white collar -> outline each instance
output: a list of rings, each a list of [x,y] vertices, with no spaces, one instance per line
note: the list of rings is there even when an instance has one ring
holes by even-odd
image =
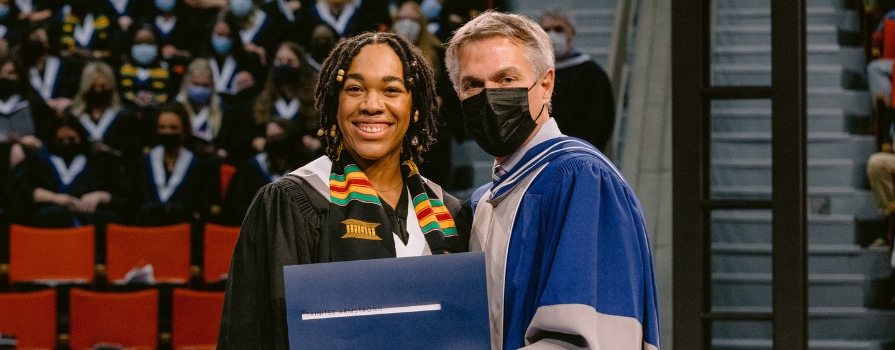
[[[47,56],[44,67],[43,77],[35,66],[29,69],[29,79],[31,84],[38,92],[42,98],[46,100],[51,99],[61,64],[60,58],[53,56]]]
[[[129,0],[108,0],[118,14],[123,16],[127,7]]]
[[[23,13],[29,13],[33,12],[33,2],[30,0],[16,0],[14,1],[19,10]]]
[[[82,125],[88,132],[90,141],[101,141],[109,127],[117,117],[119,109],[115,108],[107,108],[97,122],[94,122],[88,113],[83,113],[79,119]]]
[[[94,22],[94,18],[92,14],[88,13],[85,17],[82,23],[75,26],[73,34],[74,38],[82,47],[86,47],[89,45],[95,29]]]
[[[344,32],[350,19],[354,14],[356,5],[353,3],[346,3],[345,6],[337,19],[333,16],[329,8],[324,1],[318,1],[315,6],[318,13],[321,19],[332,27],[341,37]]]
[[[206,141],[213,141],[213,134],[209,125],[208,126],[209,111],[209,107],[203,107],[200,111],[191,117],[192,133],[196,137]]]
[[[9,97],[7,101],[0,101],[0,114],[8,115],[21,109],[29,105],[27,100],[22,100],[21,95],[17,94],[14,94]]]
[[[546,123],[545,122],[535,136],[528,142],[507,157],[502,164],[500,164],[503,169],[508,172],[514,167],[527,151],[539,144],[550,139],[564,136],[561,131],[560,131],[556,122],[551,116]]]
[[[168,34],[172,31],[176,24],[177,20],[176,16],[170,18],[166,20],[163,16],[160,15],[156,17],[155,22],[156,27],[164,34]]]
[[[274,104],[276,110],[280,118],[292,120],[297,114],[299,110],[300,106],[299,100],[296,98],[294,98],[287,103],[283,98],[279,98]]]
[[[163,146],[159,145],[150,150],[149,154],[150,160],[150,165],[159,200],[163,203],[167,202],[177,189],[184,179],[187,171],[193,159],[193,153],[184,148],[180,148],[178,158],[176,161],[170,177],[166,179],[164,160],[164,150]]]
[[[555,63],[555,68],[557,70],[566,68],[578,65],[592,60],[591,56],[587,54],[579,54],[570,57],[564,60]]]
[[[329,178],[332,166],[332,162],[328,157],[324,155],[309,163],[290,173],[290,175],[294,175],[304,179],[325,198],[329,199],[330,197]]]
[[[240,30],[240,36],[243,44],[247,44],[251,43],[264,23],[267,16],[265,12],[259,9],[257,9],[254,14],[251,28],[245,29]]]
[[[290,8],[286,6],[286,1],[284,0],[277,0],[277,3],[279,8],[281,12],[286,18],[289,22],[294,22],[295,18],[294,14]]]
[[[217,61],[214,59],[210,59],[209,62],[212,70],[216,92],[223,93],[229,92],[228,87],[230,81],[234,74],[236,66],[236,62],[232,55],[228,55],[225,60],[222,67],[219,67]]]
[[[66,165],[64,160],[60,157],[56,155],[50,154],[50,160],[61,180],[63,185],[66,186],[70,185],[74,179],[78,175],[84,170],[87,160],[86,156],[82,154],[75,156],[70,164]]]

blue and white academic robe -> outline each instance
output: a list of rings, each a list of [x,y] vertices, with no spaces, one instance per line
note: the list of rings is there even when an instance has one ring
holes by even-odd
[[[537,142],[537,137],[530,142],[531,146],[507,173],[476,191],[470,201],[475,211],[470,246],[471,251],[484,251],[486,255],[492,342],[492,349],[514,349],[527,346],[538,348],[548,345],[579,349],[659,349],[658,306],[650,247],[645,224],[638,200],[617,169],[593,146],[579,139],[561,136]],[[550,127],[559,133],[554,121],[550,120]]]

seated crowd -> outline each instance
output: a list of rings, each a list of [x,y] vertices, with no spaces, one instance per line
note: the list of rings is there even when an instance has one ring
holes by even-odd
[[[443,42],[452,30],[490,6],[501,7],[494,1],[411,0],[403,3],[389,0],[134,0],[16,1],[0,0],[0,215],[4,222],[40,227],[71,227],[112,223],[153,226],[185,222],[239,225],[257,189],[323,154],[313,97],[319,68],[338,39],[368,31],[394,31],[415,43],[436,69],[441,120],[438,144],[420,167],[423,174],[441,184],[450,181],[450,137],[463,138],[462,112],[445,70]]]

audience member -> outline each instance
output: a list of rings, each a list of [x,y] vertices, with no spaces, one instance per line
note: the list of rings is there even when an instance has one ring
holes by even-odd
[[[160,35],[159,39],[159,43],[162,48],[162,58],[167,61],[171,59],[175,56],[181,56],[187,58],[193,57],[194,52],[190,51],[197,45],[195,30],[197,26],[191,25],[187,18],[179,15],[184,9],[177,0],[154,0],[154,5],[158,15],[151,19],[151,23]]]
[[[339,37],[335,30],[327,24],[319,24],[314,27],[310,38],[309,51],[306,57],[309,64],[315,71],[319,73],[322,64],[338,41]]]
[[[178,87],[170,85],[170,74],[166,63],[161,59],[158,34],[150,24],[138,24],[130,33],[129,41],[130,45],[129,52],[119,72],[121,90],[121,94],[127,102],[131,103],[138,108],[159,107],[168,101],[169,95],[174,93]]]
[[[87,61],[100,59],[114,66],[118,63],[118,48],[120,44],[121,30],[117,22],[112,21],[97,2],[102,0],[77,0],[62,7],[58,26],[59,30],[60,55]]]
[[[112,68],[103,62],[92,62],[85,67],[79,91],[67,113],[69,118],[76,118],[88,133],[85,141],[90,141],[99,150],[106,151],[126,159],[133,159],[140,156],[144,140],[134,134],[140,131],[140,125],[132,110],[123,107]]]
[[[32,97],[31,90],[24,81],[24,70],[20,63],[13,57],[0,58],[0,142],[17,142],[35,148],[41,147],[44,140],[52,139],[52,125],[53,119],[52,111],[37,99]]]
[[[264,2],[260,7],[267,15],[279,36],[273,46],[267,48],[269,53],[275,53],[271,50],[276,50],[276,44],[286,41],[290,41],[295,42],[304,47],[308,47],[309,41],[314,24],[311,17],[310,7],[313,6],[313,2],[308,0],[303,1],[295,0],[277,0]]]
[[[17,55],[23,63],[28,64],[28,80],[36,93],[59,117],[71,104],[71,100],[77,91],[81,76],[82,66],[67,58],[57,56],[55,50],[56,46],[50,41],[48,27],[45,22],[38,22],[29,25],[23,36],[21,44],[17,51]]]
[[[148,1],[142,0],[103,0],[103,5],[108,8],[104,11],[112,21],[116,22],[122,31],[127,32],[132,24],[142,19],[146,14],[150,13],[152,5]]]
[[[203,182],[205,177],[203,173],[203,162],[193,153],[190,135],[190,116],[181,104],[173,104],[162,108],[157,121],[157,135],[158,145],[152,148],[143,159],[141,168],[137,175],[138,201],[138,209],[135,221],[136,225],[155,226],[197,221],[201,218],[200,209],[202,205]]]
[[[188,68],[179,93],[175,100],[182,105],[188,116],[192,126],[190,131],[194,139],[196,153],[203,158],[214,154],[223,158],[228,158],[228,151],[224,148],[226,139],[224,135],[228,134],[230,130],[236,126],[232,120],[224,117],[220,95],[213,88],[215,81],[209,61],[204,59],[195,59]]]
[[[230,12],[221,12],[214,25],[204,55],[208,60],[214,79],[214,90],[224,98],[230,100],[224,102],[235,104],[241,101],[235,97],[240,93],[254,86],[257,82],[255,73],[259,64],[256,57],[252,58],[246,51],[242,43],[236,19]]]
[[[6,55],[12,47],[16,46],[20,37],[20,33],[22,30],[25,22],[19,17],[19,11],[15,3],[9,0],[0,0],[0,54]]]
[[[14,205],[9,206],[14,221],[20,224],[38,227],[75,227],[83,225],[94,225],[122,221],[122,210],[127,202],[127,180],[119,171],[115,161],[105,158],[107,154],[100,152],[91,152],[86,131],[78,124],[64,121],[55,128],[53,140],[48,142],[48,148],[36,150],[12,170],[9,176],[10,194]]]
[[[606,73],[590,56],[574,50],[575,24],[573,19],[560,9],[556,8],[547,11],[541,16],[540,25],[548,34],[552,42],[555,55],[556,81],[552,101],[552,115],[560,128],[570,136],[581,138],[605,152],[614,129],[615,107],[611,84]]]
[[[230,4],[229,10],[237,20],[239,37],[246,51],[251,52],[258,55],[263,65],[267,63],[268,55],[268,50],[274,50],[280,33],[276,32],[276,28],[266,12],[259,8],[259,0],[229,0]]]
[[[293,124],[299,140],[303,143],[305,147],[313,151],[319,151],[322,145],[316,135],[319,125],[319,116],[314,105],[314,93],[313,89],[316,81],[316,72],[307,64],[305,51],[299,46],[291,42],[284,42],[277,51],[270,72],[270,76],[254,106],[254,126],[256,130],[255,137],[252,141],[253,148],[259,152],[264,150],[267,130],[270,121],[281,119],[286,120]]]

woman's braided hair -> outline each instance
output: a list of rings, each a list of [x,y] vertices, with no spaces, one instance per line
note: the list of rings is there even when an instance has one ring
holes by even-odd
[[[341,131],[337,128],[338,99],[344,82],[337,80],[339,70],[347,71],[353,60],[358,54],[362,47],[369,45],[384,44],[392,48],[402,62],[405,86],[412,95],[412,108],[409,126],[402,142],[403,156],[409,157],[418,163],[422,162],[421,154],[435,142],[437,104],[433,71],[418,48],[397,34],[389,33],[365,33],[340,41],[323,63],[318,79],[315,95],[315,105],[320,114],[321,137],[325,145],[325,152],[332,159],[337,159],[339,146],[342,140]],[[417,110],[419,112],[418,121],[414,122],[413,117]],[[411,144],[416,137],[416,145]],[[330,131],[336,128],[333,136]]]

